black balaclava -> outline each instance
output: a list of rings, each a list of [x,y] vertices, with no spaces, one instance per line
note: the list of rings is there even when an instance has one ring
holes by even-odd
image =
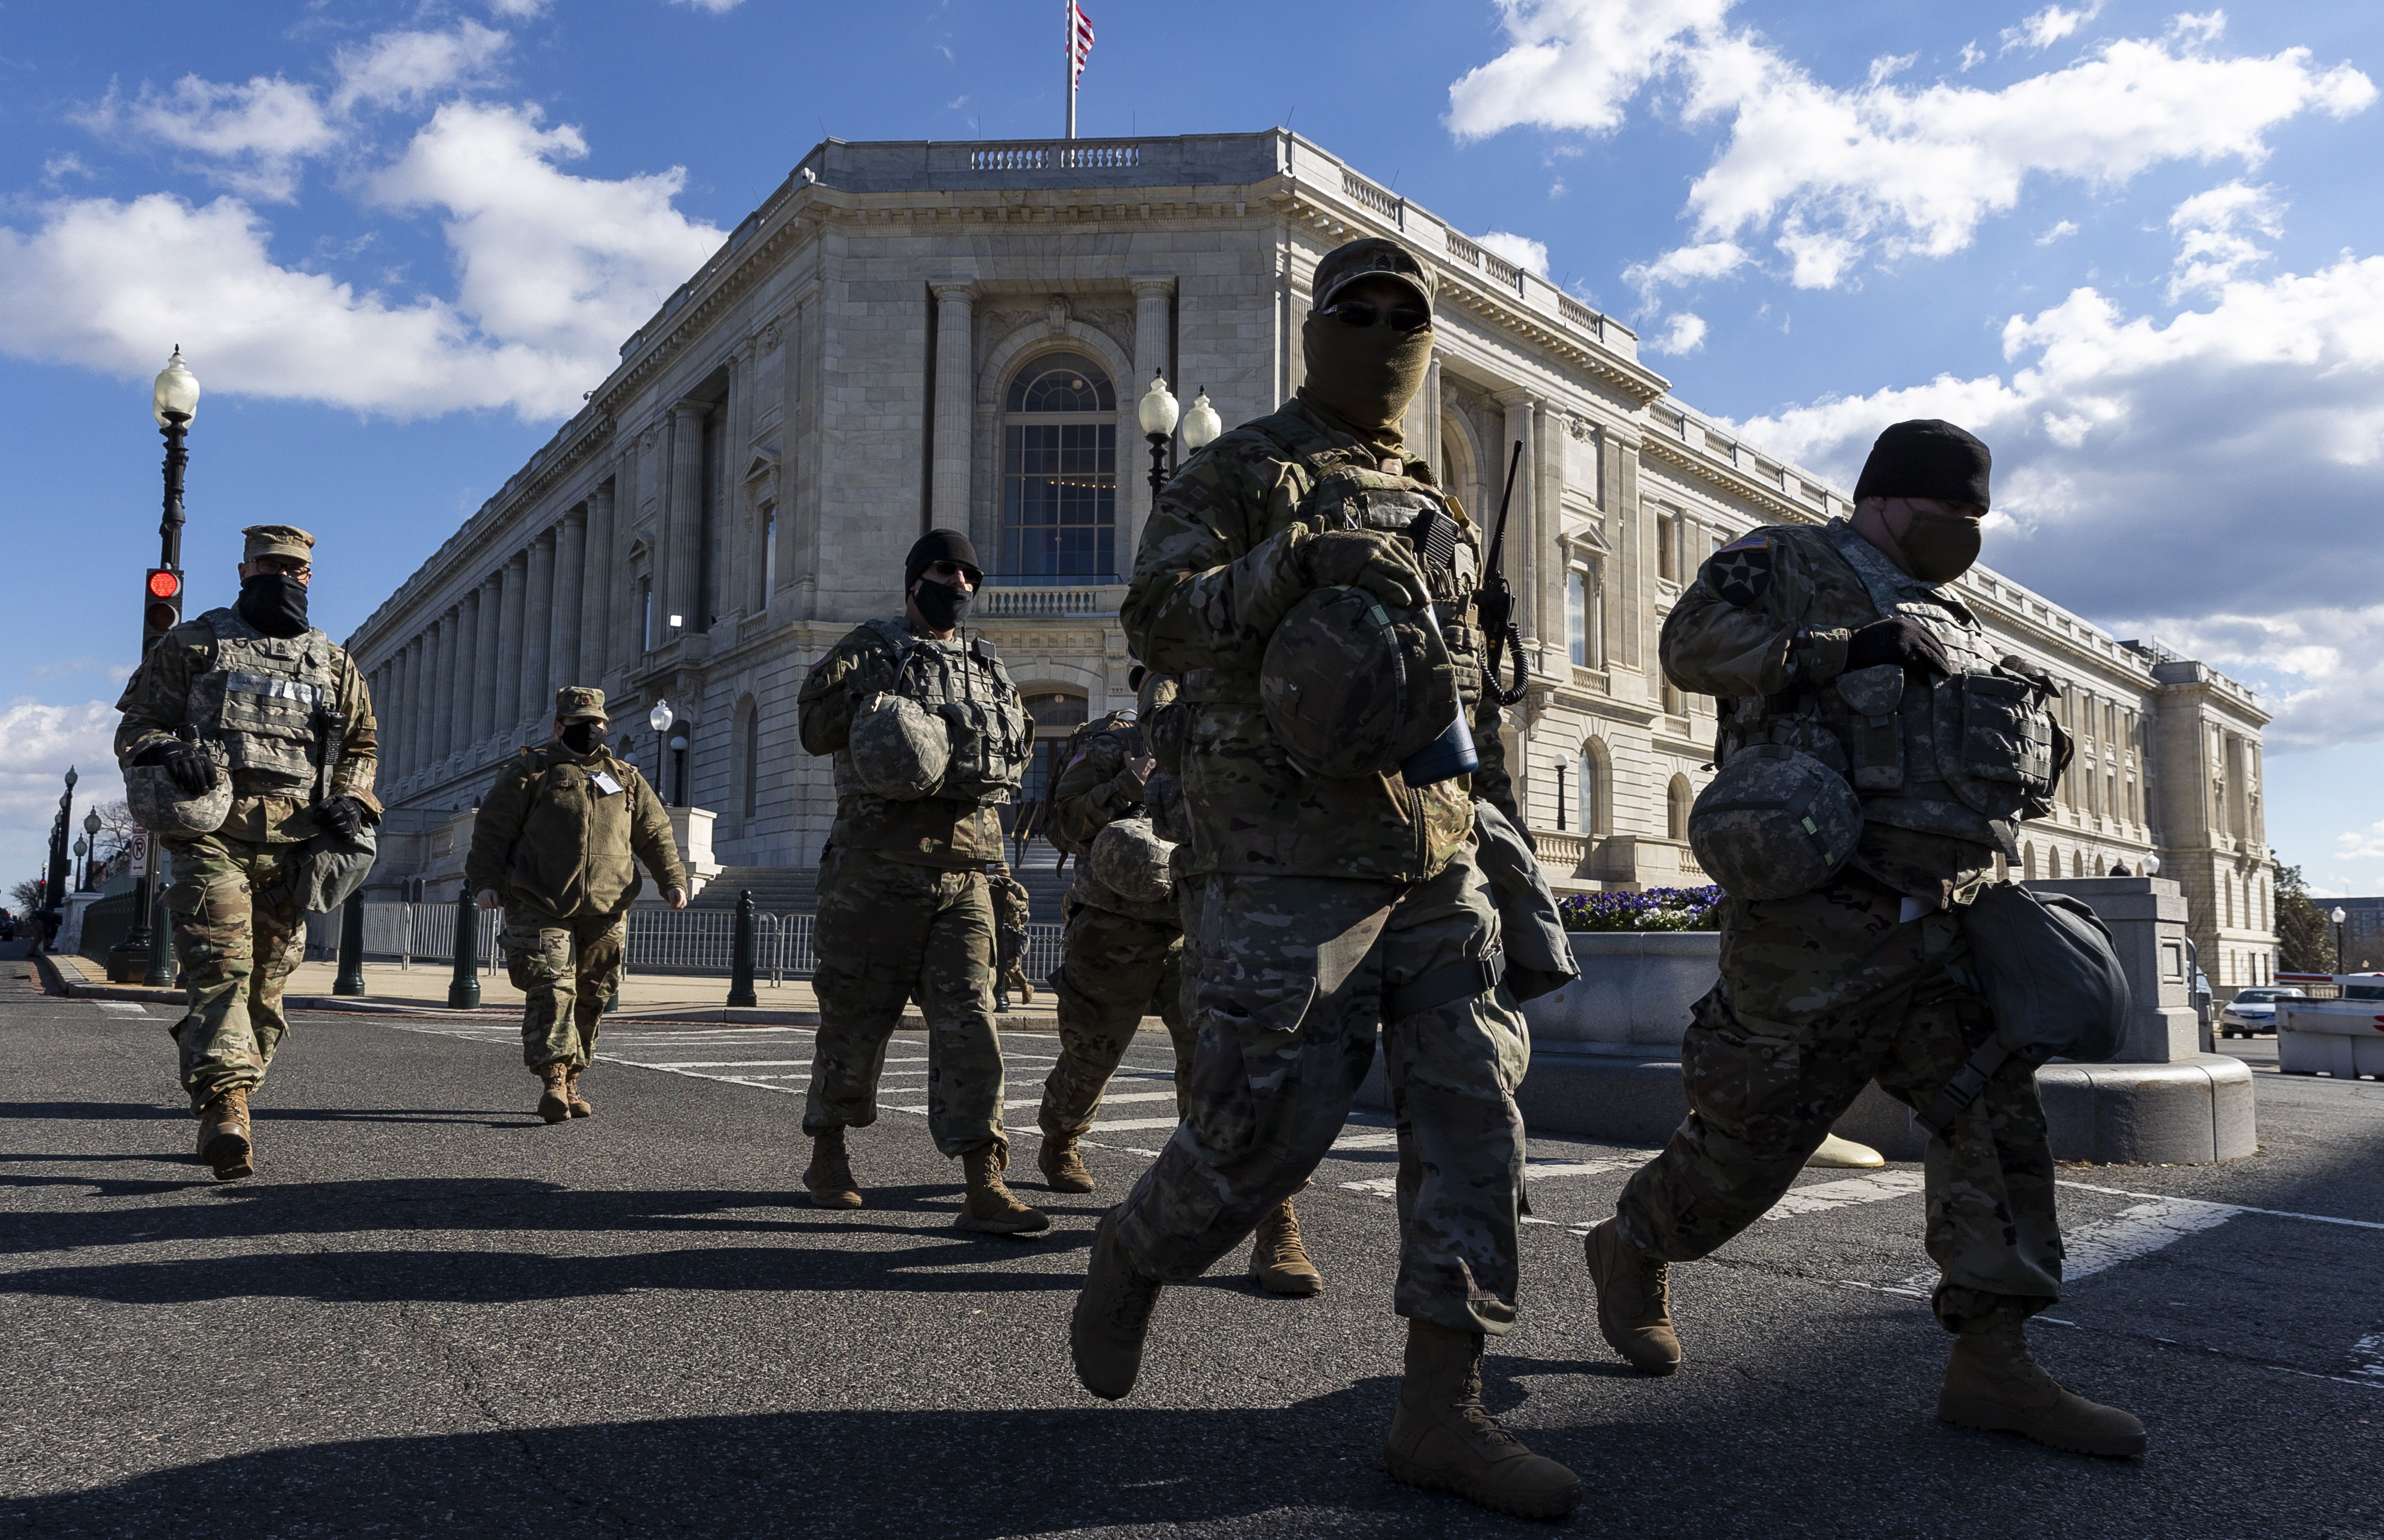
[[[608,730],[607,724],[591,719],[577,719],[565,723],[560,735],[561,741],[576,755],[586,757],[593,754],[603,745]]]
[[[285,639],[297,637],[307,630],[307,587],[298,577],[267,570],[243,579],[235,609],[241,619],[265,635]]]
[[[966,535],[955,530],[936,528],[922,536],[906,553],[903,590],[911,596],[930,629],[940,632],[952,629],[964,618],[972,598],[949,585],[935,580],[920,581],[929,565],[942,560],[964,568],[974,585],[982,585],[982,569],[973,543]]]
[[[1869,496],[1916,498],[1976,505],[1982,513],[1990,506],[1991,452],[1982,441],[1958,426],[1938,419],[1916,419],[1890,425],[1876,440],[1853,492],[1856,503]],[[1907,529],[1897,540],[1915,577],[1931,583],[1948,582],[1968,569],[1980,554],[1981,532],[1980,519],[1953,514],[1913,510]]]
[[[964,619],[974,596],[962,590],[955,585],[944,583],[929,577],[915,580],[912,599],[930,630],[940,632],[952,630]]]

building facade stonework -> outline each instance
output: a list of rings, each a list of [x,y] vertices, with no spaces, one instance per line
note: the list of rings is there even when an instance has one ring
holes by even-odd
[[[348,639],[382,709],[389,823],[380,891],[450,897],[473,806],[503,758],[545,737],[555,687],[600,684],[615,705],[616,742],[689,812],[678,818],[694,868],[813,864],[835,812],[829,767],[798,744],[794,703],[802,671],[858,621],[897,611],[902,553],[931,525],[968,529],[988,569],[975,619],[1016,677],[1049,746],[1082,719],[1132,701],[1117,611],[1151,494],[1135,404],[1156,373],[1186,401],[1203,391],[1228,425],[1271,411],[1300,384],[1299,328],[1318,257],[1363,234],[1400,239],[1438,274],[1435,354],[1406,435],[1478,519],[1493,515],[1510,445],[1523,445],[1504,560],[1534,680],[1509,721],[1509,760],[1551,883],[1560,890],[1701,884],[1684,824],[1711,757],[1713,702],[1675,691],[1660,674],[1655,639],[1670,604],[1709,552],[1753,526],[1847,515],[1846,492],[1673,399],[1628,328],[1492,253],[1306,140],[1280,130],[1254,134],[1013,143],[822,143],[635,336],[585,407]],[[2123,642],[1981,565],[1955,585],[2002,643],[2058,677],[2078,755],[2055,814],[2026,826],[2022,876],[2096,876],[2154,856],[2186,889],[2203,963],[2222,989],[2263,981],[2273,968],[2273,890],[2261,808],[2260,707],[2250,689],[2149,642]],[[684,771],[644,718],[665,699],[687,742]]]

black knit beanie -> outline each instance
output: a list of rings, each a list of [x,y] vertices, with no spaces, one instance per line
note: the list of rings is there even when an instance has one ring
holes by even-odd
[[[906,557],[903,590],[906,594],[929,565],[938,561],[950,561],[966,569],[974,585],[981,586],[983,574],[975,547],[967,536],[957,531],[938,528],[930,530],[914,543]]]
[[[1982,510],[1989,508],[1990,451],[1981,441],[1959,427],[1939,419],[1917,419],[1892,424],[1880,434],[1863,467],[1853,494],[1856,501],[1873,496],[1922,498],[1975,504]]]

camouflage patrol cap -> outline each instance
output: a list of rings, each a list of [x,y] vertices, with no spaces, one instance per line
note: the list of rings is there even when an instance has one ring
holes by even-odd
[[[1262,660],[1259,684],[1260,702],[1270,727],[1294,765],[1305,775],[1326,779],[1360,778],[1390,772],[1437,739],[1460,712],[1455,664],[1439,634],[1422,609],[1394,612],[1361,589],[1322,587],[1294,604],[1271,638]]]
[[[274,524],[247,527],[241,531],[244,537],[243,562],[254,562],[264,556],[283,556],[309,563],[316,540],[310,533],[292,526]]]
[[[1174,846],[1156,834],[1151,819],[1139,817],[1116,819],[1099,830],[1086,852],[1086,863],[1095,879],[1121,897],[1135,904],[1158,904],[1171,900],[1174,892],[1170,860]]]
[[[1865,823],[1860,801],[1848,781],[1816,757],[1783,744],[1757,744],[1741,750],[1729,759],[1694,802],[1687,826],[1691,846],[1698,862],[1731,898],[1757,900],[1791,897],[1822,886],[1845,863]]]
[[[589,720],[609,723],[603,690],[593,687],[564,687],[556,694],[555,718],[562,721]]]
[[[849,731],[847,749],[854,771],[871,793],[893,801],[916,801],[932,795],[944,781],[952,756],[947,723],[914,700],[881,691],[869,696],[855,713]]]
[[[1398,242],[1371,236],[1347,242],[1326,254],[1318,263],[1311,282],[1312,308],[1321,310],[1330,305],[1340,290],[1354,281],[1371,276],[1388,277],[1407,284],[1428,308],[1434,303],[1434,279],[1411,252]]]

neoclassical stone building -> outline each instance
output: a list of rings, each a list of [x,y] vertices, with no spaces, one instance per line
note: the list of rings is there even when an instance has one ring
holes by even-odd
[[[1441,278],[1436,357],[1407,435],[1478,515],[1493,511],[1509,444],[1525,446],[1506,561],[1536,681],[1513,718],[1510,754],[1551,880],[1561,889],[1699,883],[1683,825],[1710,753],[1712,702],[1673,691],[1657,667],[1656,635],[1681,584],[1711,549],[1753,525],[1846,514],[1844,491],[1735,437],[1670,395],[1628,328],[1497,256],[1309,142],[1277,130],[1255,134],[1017,143],[823,143],[634,337],[585,406],[349,639],[381,708],[391,825],[381,882],[445,893],[468,839],[468,813],[500,760],[544,735],[554,686],[595,682],[610,691],[630,753],[695,813],[681,819],[699,866],[803,866],[814,862],[834,812],[827,765],[800,750],[793,705],[802,670],[857,621],[895,608],[903,551],[930,524],[968,528],[989,566],[978,617],[1020,681],[1046,740],[1129,696],[1117,611],[1150,495],[1135,402],[1156,373],[1186,399],[1204,391],[1228,424],[1271,410],[1300,383],[1299,326],[1316,258],[1360,234],[1404,240]],[[2274,950],[2260,798],[2260,708],[2249,689],[2150,643],[2122,642],[1982,567],[1960,586],[2002,640],[2070,684],[2064,708],[2080,752],[2057,814],[2029,828],[2029,875],[2099,874],[2155,853],[2193,901],[2195,938],[2214,981],[2228,987],[2265,978]],[[642,720],[659,700],[675,707],[685,764]]]

